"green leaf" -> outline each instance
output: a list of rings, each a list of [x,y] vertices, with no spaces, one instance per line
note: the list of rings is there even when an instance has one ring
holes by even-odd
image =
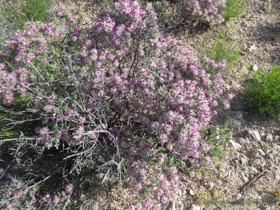
[[[53,74],[49,74],[50,78],[50,82],[53,82],[54,81],[54,77]]]
[[[58,46],[57,46],[56,42],[55,45],[58,50],[60,54],[61,52],[61,48]]]
[[[14,71],[15,69],[7,60],[6,62]]]
[[[62,32],[63,35],[66,35],[68,32],[67,28],[66,30],[65,28]]]
[[[58,24],[59,22],[59,21],[56,17],[55,19],[55,23]]]

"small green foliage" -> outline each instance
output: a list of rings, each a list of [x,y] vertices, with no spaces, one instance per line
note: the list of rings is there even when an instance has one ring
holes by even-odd
[[[258,109],[261,114],[266,113],[273,118],[279,118],[280,114],[280,94],[279,96],[280,88],[280,66],[276,65],[276,61],[275,59],[274,66],[270,72],[270,73],[261,69],[255,72],[252,76],[253,78],[248,81],[246,88],[246,97],[248,106],[253,109]],[[251,71],[248,67],[248,78]]]
[[[216,63],[226,59],[227,63],[227,70],[231,69],[239,60],[237,60],[241,54],[242,50],[237,50],[236,48],[240,43],[243,40],[233,41],[234,42],[229,41],[228,36],[229,30],[227,30],[221,29],[213,42],[211,44],[211,39],[213,39],[213,35],[209,32],[204,38],[202,38],[201,42],[196,42],[196,45],[198,53],[198,57],[202,62],[204,57],[207,57],[214,60]],[[204,64],[204,67],[207,72],[213,72],[218,73],[216,68],[208,66]]]
[[[22,30],[23,28],[23,24],[28,21],[38,21],[45,22],[46,18],[47,15],[52,3],[52,0],[47,0],[43,1],[39,0],[23,0],[20,5],[10,4],[6,2],[4,2],[4,6],[3,8],[0,4],[0,9],[3,9],[3,14],[5,18],[11,21],[16,21],[17,23],[17,28]]]
[[[222,14],[226,22],[232,19],[233,18],[237,18],[243,15],[249,9],[247,5],[245,5],[246,1],[242,0],[227,0],[226,3],[226,7],[224,8],[222,8]]]

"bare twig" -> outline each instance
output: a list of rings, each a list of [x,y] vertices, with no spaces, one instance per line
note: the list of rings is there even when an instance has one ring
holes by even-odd
[[[252,184],[258,180],[268,172],[268,170],[266,169],[264,170],[258,174],[254,176],[255,177],[246,183],[241,187],[240,187],[239,191],[240,189],[240,193],[244,193],[251,185]]]

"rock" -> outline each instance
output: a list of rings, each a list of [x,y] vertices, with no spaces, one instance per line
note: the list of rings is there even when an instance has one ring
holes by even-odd
[[[244,166],[247,162],[248,161],[244,158],[241,158],[241,165]]]
[[[231,22],[229,21],[230,22],[226,22],[225,24],[229,29],[231,26]]]
[[[257,121],[262,121],[264,118],[265,117],[259,114],[256,113],[254,114],[249,115],[247,120],[250,121],[254,121],[252,122]]]
[[[278,155],[279,153],[277,149],[276,148],[272,148],[272,151],[271,149],[270,154],[274,155]]]
[[[229,174],[227,170],[224,168],[222,168],[220,169],[221,173],[219,174],[220,178],[221,178],[225,179]]]
[[[257,48],[255,45],[254,45],[252,45],[249,49],[250,52],[258,49]]]
[[[235,196],[235,200],[239,200],[242,196],[240,193]]]
[[[255,160],[257,158],[261,158],[261,156],[259,152],[256,152],[254,155]]]
[[[272,159],[271,160],[273,159],[273,155],[271,154],[266,154],[266,156],[264,156],[268,159]]]
[[[190,209],[191,210],[201,210],[201,207],[193,204],[192,205]]]
[[[243,147],[241,145],[233,140],[230,140],[231,145],[235,148],[233,149],[237,149],[235,150],[240,149]]]
[[[247,49],[247,44],[245,43],[243,44],[241,44],[241,50],[246,51]]]
[[[272,42],[273,41],[279,41],[280,40],[280,36],[279,32],[277,33],[272,33],[270,34]]]
[[[258,69],[258,66],[256,64],[252,66],[252,69],[255,73]]]
[[[220,133],[219,132],[219,127],[217,126],[212,126],[210,129],[210,134],[213,135]]]
[[[183,202],[179,202],[177,203],[173,202],[172,205],[172,210],[183,210],[184,208]]]
[[[273,162],[278,165],[280,164],[280,158],[278,157],[274,158],[274,161]]]
[[[264,127],[267,127],[271,124],[267,121],[258,123],[257,124]]]
[[[241,180],[245,183],[247,183],[249,180],[242,172],[241,176]]]
[[[241,121],[240,121],[229,116],[227,118],[228,126],[233,127],[240,127],[241,125]]]
[[[264,131],[260,131],[259,133],[261,137],[261,140],[264,140],[265,139],[265,135],[266,135]]]
[[[257,158],[258,159],[253,159],[251,162],[251,164],[253,167],[260,168],[264,165],[261,160]]]
[[[274,144],[273,147],[274,148],[279,151],[280,150],[280,146],[276,144]]]
[[[271,12],[271,7],[272,7],[270,3],[268,3],[264,8],[264,12],[267,14]]]
[[[266,155],[265,154],[263,150],[262,149],[258,149],[257,152],[258,153],[262,156]]]
[[[266,137],[265,142],[270,143],[273,141],[273,138],[271,134],[268,134]]]
[[[256,130],[246,130],[246,136],[249,137],[250,140],[255,141],[261,141],[261,137],[258,131]]]
[[[253,167],[249,167],[249,173],[250,175],[254,175],[258,173],[258,170],[257,169]]]
[[[195,195],[194,191],[192,190],[189,191],[190,195]]]
[[[274,172],[275,179],[278,180],[280,179],[280,170],[277,168]]]
[[[225,84],[225,88],[227,89],[228,92],[230,89],[230,85],[229,84]]]
[[[271,147],[266,147],[262,150],[267,154],[269,154],[271,150]]]
[[[249,26],[248,22],[245,20],[243,20],[243,24],[247,27]]]
[[[241,111],[231,111],[231,116],[236,119],[242,120],[243,118],[243,112]]]
[[[218,126],[214,126],[210,128],[210,134],[213,135],[219,134],[219,130],[220,130]],[[217,139],[220,139],[220,135],[218,135],[214,137]]]

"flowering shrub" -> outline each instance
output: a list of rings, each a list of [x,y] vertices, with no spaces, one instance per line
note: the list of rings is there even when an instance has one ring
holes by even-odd
[[[172,16],[174,16],[177,14],[173,14],[171,10],[170,12],[168,9],[171,5],[174,6],[174,2],[172,5],[171,3],[165,0],[161,1],[149,1],[151,2],[155,12],[157,13],[158,20],[158,24],[161,25],[162,25],[167,22],[171,20],[169,19],[172,19]],[[146,7],[149,2],[147,1],[139,0],[139,4],[140,3],[142,7]]]
[[[187,14],[191,13],[192,16],[197,19],[209,22],[213,20],[217,20],[220,23],[224,22],[224,18],[223,17],[219,12],[221,8],[225,8],[226,6],[226,0],[187,0],[189,1],[183,0],[185,1],[180,2],[181,6],[185,8],[187,12],[181,13],[183,14]]]
[[[101,12],[87,31],[82,31],[78,24],[78,18],[72,16],[63,5],[57,13],[57,23],[26,22],[24,32],[18,31],[0,54],[0,77],[1,83],[0,90],[5,106],[12,106],[15,102],[15,96],[24,97],[35,110],[33,115],[40,113],[42,124],[36,128],[37,135],[25,143],[33,146],[36,151],[40,149],[40,157],[46,153],[46,149],[61,148],[62,158],[58,154],[59,164],[70,161],[71,165],[69,172],[78,175],[85,166],[96,165],[101,176],[101,184],[113,185],[117,181],[130,189],[132,196],[142,198],[135,205],[135,209],[159,209],[172,200],[178,199],[182,186],[177,184],[181,176],[176,166],[170,166],[166,169],[158,168],[165,163],[165,156],[156,152],[152,155],[160,157],[154,167],[150,152],[158,146],[167,147],[170,152],[178,154],[177,158],[190,162],[192,166],[197,168],[204,164],[211,167],[211,160],[207,154],[210,148],[201,138],[201,131],[210,121],[219,100],[223,99],[226,109],[230,108],[231,95],[222,98],[224,81],[220,74],[213,75],[206,73],[199,61],[178,41],[171,37],[164,38],[160,35],[157,17],[150,2],[145,9],[136,1],[125,0],[109,5],[105,14]],[[226,62],[215,63],[206,59],[205,61],[217,68],[226,68]],[[58,200],[56,196],[48,195],[43,199],[50,205]],[[70,183],[66,190],[71,197],[73,187]],[[162,184],[150,179],[156,174],[157,180],[166,181]],[[105,191],[100,191],[100,195],[106,195]],[[18,140],[26,138],[22,135]]]

